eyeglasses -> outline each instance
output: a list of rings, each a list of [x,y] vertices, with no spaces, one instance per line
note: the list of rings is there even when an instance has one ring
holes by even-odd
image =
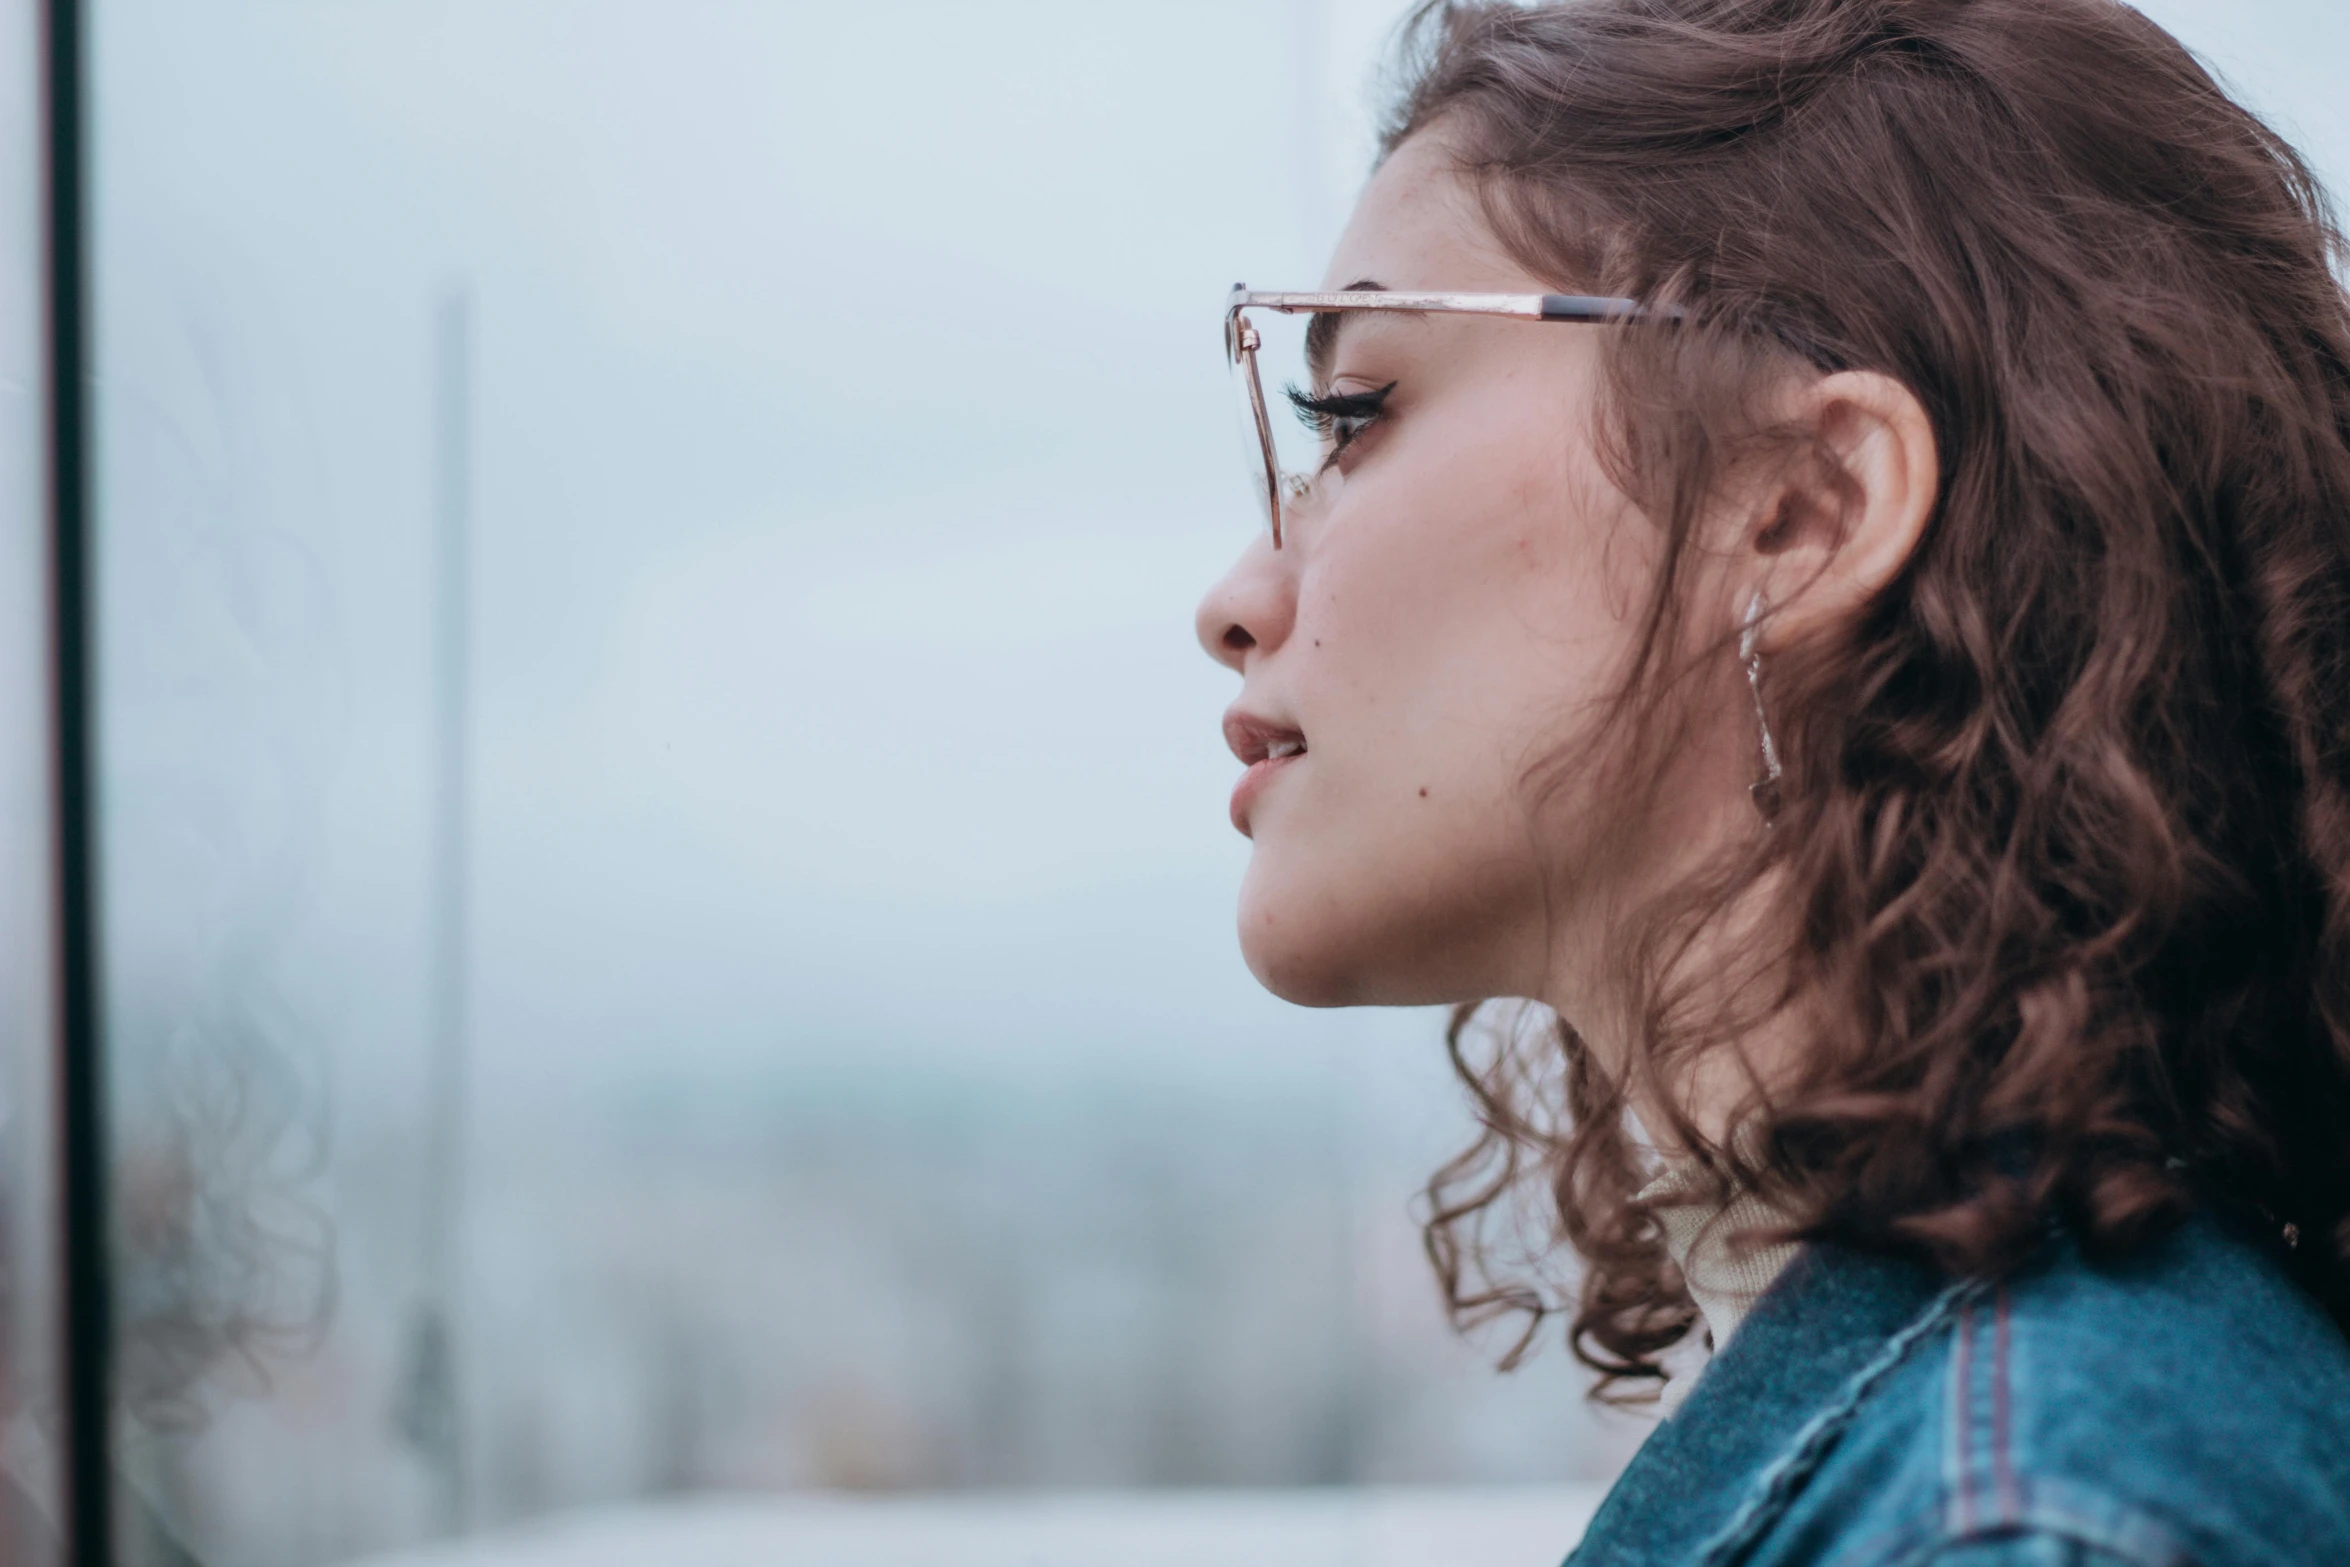
[[[1276,549],[1281,548],[1285,520],[1329,504],[1338,478],[1327,457],[1350,436],[1350,420],[1367,420],[1385,392],[1333,396],[1323,388],[1335,328],[1319,319],[1350,311],[1468,314],[1551,322],[1605,323],[1641,319],[1680,319],[1679,307],[1646,305],[1631,298],[1546,294],[1413,293],[1396,291],[1262,292],[1235,285],[1225,311],[1225,348],[1239,390],[1253,489]],[[1261,365],[1271,360],[1298,419],[1275,419],[1264,394]],[[1258,310],[1282,318],[1251,317]]]

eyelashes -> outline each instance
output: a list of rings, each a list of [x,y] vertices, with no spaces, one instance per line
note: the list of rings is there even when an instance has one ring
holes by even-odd
[[[1384,404],[1398,383],[1393,382],[1368,392],[1312,394],[1293,384],[1285,389],[1285,395],[1302,422],[1320,438],[1328,450],[1325,462],[1335,459],[1381,416]]]

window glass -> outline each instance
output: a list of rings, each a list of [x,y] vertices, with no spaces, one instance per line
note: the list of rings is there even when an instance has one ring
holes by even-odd
[[[1415,1188],[1470,1130],[1430,1013],[1300,1013],[1261,995],[1234,951],[1231,905],[1246,846],[1224,822],[1226,677],[1192,645],[1190,608],[1254,529],[1217,336],[1226,287],[1310,287],[1370,154],[1369,62],[1403,7],[1380,0],[1010,0],[814,6],[749,0],[94,0],[103,811],[125,1559],[284,1567],[390,1558],[465,1533],[493,1560],[810,1560],[1253,1559],[1554,1561],[1647,1424],[1593,1413],[1556,1345],[1508,1378],[1443,1325],[1409,1211]],[[2227,11],[2245,75],[2319,125],[2335,96],[2293,69],[2295,27],[2340,25],[2278,0]]]
[[[46,401],[41,57],[38,19],[30,0],[0,0],[0,1559],[39,1566],[55,1561],[61,1508],[57,1280],[53,1057],[55,1033],[51,747],[49,707]]]
[[[1225,822],[1224,676],[1192,644],[1191,605],[1252,531],[1217,335],[1230,282],[1309,283],[1365,156],[1353,61],[1390,16],[1269,15],[1257,4],[846,7],[502,0],[329,7],[283,0],[100,0],[96,7],[109,1016],[115,1081],[127,1549],[262,1566],[330,1561],[585,1508],[715,1493],[773,1498],[1023,1488],[1549,1482],[1544,1542],[1638,1432],[1596,1428],[1560,1355],[1504,1380],[1441,1325],[1406,1204],[1463,1130],[1430,1015],[1310,1015],[1263,998],[1233,950],[1231,898],[1246,847]]]

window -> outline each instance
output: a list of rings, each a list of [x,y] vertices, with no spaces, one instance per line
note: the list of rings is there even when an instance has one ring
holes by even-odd
[[[0,765],[0,1557],[41,1567],[54,1562],[66,1491],[56,1441],[62,1382],[60,1299],[48,1285],[59,1277],[55,1054],[57,1036],[54,775],[52,746],[47,455],[51,445],[45,360],[44,127],[40,19],[32,3],[0,3],[0,383]]]
[[[1232,952],[1229,904],[1246,848],[1223,825],[1225,678],[1190,644],[1190,606],[1256,524],[1238,480],[1217,327],[1231,281],[1310,286],[1369,154],[1368,64],[1402,7],[1387,0],[777,6],[753,0],[1,1],[0,226],[0,1123],[0,1518],[11,1560],[44,1561],[79,1482],[104,1489],[121,1562],[326,1567],[479,1535],[483,1561],[1103,1559],[1555,1561],[1645,1424],[1592,1413],[1556,1348],[1506,1379],[1441,1323],[1408,1210],[1414,1188],[1467,1131],[1427,1014],[1301,1014],[1262,997]],[[87,285],[95,665],[62,688],[42,642],[52,601],[41,203],[46,104],[86,133]],[[2332,12],[2275,0],[2230,10],[2229,57],[2313,152],[2350,168],[2350,130],[2325,66],[2350,43]],[[110,1263],[114,1447],[76,1470],[61,1277],[75,1246]],[[59,1062],[103,1060],[111,1225],[63,1228]],[[95,827],[96,988],[59,993],[58,828],[80,810]],[[41,91],[43,15],[84,23],[82,117]],[[58,800],[57,691],[92,737],[96,772]],[[71,1017],[103,1019],[103,1057],[76,1055]]]

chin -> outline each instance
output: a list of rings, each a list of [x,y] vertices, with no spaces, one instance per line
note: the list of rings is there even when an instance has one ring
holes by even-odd
[[[1244,925],[1242,933],[1243,956],[1252,974],[1267,991],[1282,1000],[1302,1007],[1335,1008],[1369,1004],[1372,999],[1346,964],[1330,962],[1327,955],[1302,944],[1259,936],[1254,940]]]
[[[1397,855],[1339,855],[1335,867],[1321,854],[1286,858],[1261,840],[1240,891],[1237,926],[1244,961],[1257,981],[1278,998],[1305,1007],[1428,1006],[1518,992],[1525,963],[1503,962],[1513,954],[1525,960],[1522,925],[1538,926],[1542,904],[1504,876],[1447,879],[1434,874],[1398,874]],[[1509,917],[1523,903],[1533,923]],[[1372,863],[1383,867],[1378,874],[1361,874]]]
[[[1270,875],[1261,847],[1241,889],[1237,925],[1242,954],[1251,974],[1272,994],[1295,1005],[1326,1008],[1369,1003],[1357,943],[1349,940],[1339,913],[1346,901],[1327,890],[1307,893],[1294,885],[1294,879]]]
[[[1359,917],[1364,904],[1331,888],[1292,898],[1270,897],[1253,876],[1241,895],[1238,930],[1243,957],[1253,976],[1272,994],[1295,1005],[1317,1008],[1418,1005],[1451,999],[1414,958],[1424,947],[1392,930],[1368,925]]]

